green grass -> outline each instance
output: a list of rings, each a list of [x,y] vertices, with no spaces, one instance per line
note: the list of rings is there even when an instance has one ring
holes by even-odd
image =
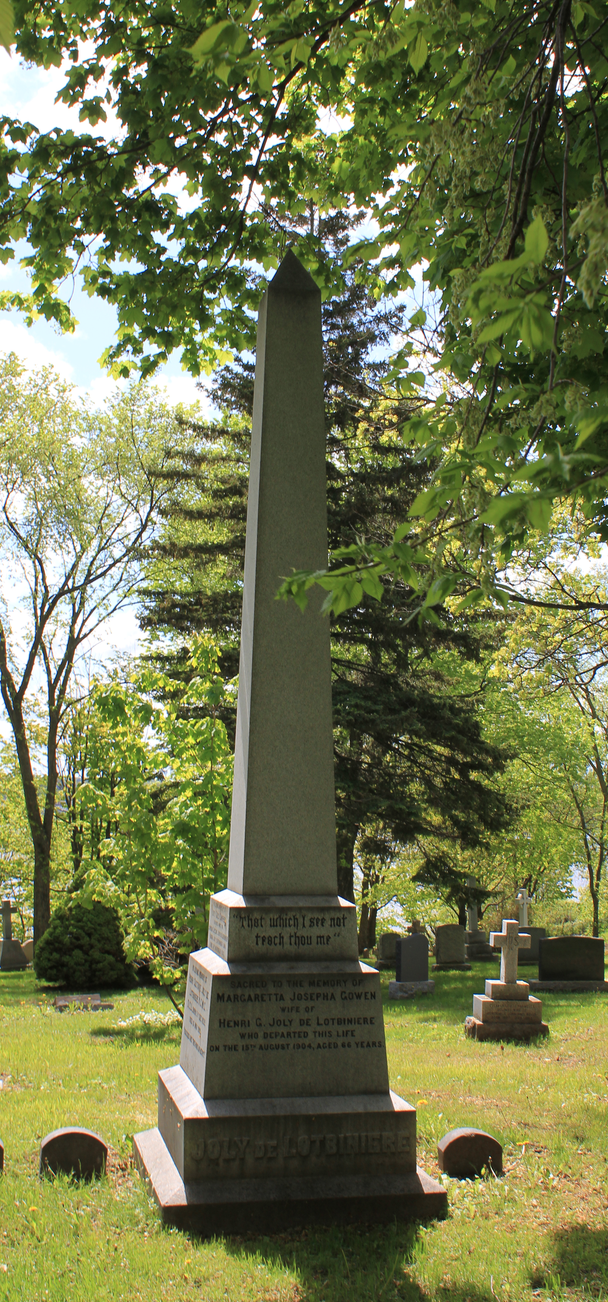
[[[548,1040],[531,1046],[466,1041],[462,1024],[489,968],[478,964],[471,974],[439,973],[434,997],[385,1006],[391,1086],[418,1107],[419,1160],[429,1173],[437,1176],[436,1143],[443,1133],[457,1125],[476,1125],[496,1135],[505,1148],[505,1178],[449,1184],[450,1219],[430,1226],[308,1230],[283,1235],[204,1242],[160,1227],[156,1211],[131,1164],[131,1135],[156,1123],[156,1072],[179,1059],[179,1027],[135,1025],[123,1029],[116,1024],[141,1012],[169,1008],[158,989],[115,994],[113,1012],[56,1011],[30,972],[0,975],[0,1136],[6,1148],[5,1172],[0,1182],[0,1299],[19,1302],[93,1302],[128,1299],[134,1302],[389,1302],[487,1302],[517,1299],[608,1299],[608,1066],[606,1052],[607,995],[543,995],[544,1016],[552,1031]],[[72,1123],[99,1131],[111,1147],[107,1178],[87,1187],[38,1179],[39,1140],[52,1129]]]

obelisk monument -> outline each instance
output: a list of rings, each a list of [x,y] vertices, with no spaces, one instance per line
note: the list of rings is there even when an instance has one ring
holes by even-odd
[[[320,291],[291,251],[281,264],[264,297],[259,316],[247,526],[240,670],[228,888],[211,899],[207,948],[190,956],[179,1066],[159,1072],[159,1128],[134,1137],[135,1156],[158,1201],[164,1220],[206,1234],[279,1229],[294,1223],[425,1218],[444,1214],[446,1198],[443,1188],[416,1168],[415,1109],[389,1091],[379,974],[358,961],[356,907],[337,895],[329,627],[314,598],[305,611],[275,598],[282,579],[294,569],[322,569],[327,559],[325,452]]]

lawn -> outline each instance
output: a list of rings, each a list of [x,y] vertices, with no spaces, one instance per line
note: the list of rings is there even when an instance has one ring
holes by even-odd
[[[0,1136],[5,1146],[5,1172],[0,1181],[0,1299],[18,1302],[99,1302],[103,1299],[136,1302],[304,1302],[490,1302],[494,1299],[601,1299],[608,1302],[608,1061],[606,1051],[607,995],[542,995],[551,1037],[533,1046],[472,1042],[464,1038],[463,1021],[490,968],[479,963],[471,973],[437,973],[436,995],[413,1002],[389,1003],[383,977],[391,1086],[418,1107],[419,1162],[437,1177],[436,1140],[456,1125],[475,1125],[494,1133],[504,1146],[505,1178],[460,1183],[448,1180],[449,1220],[428,1226],[312,1231],[207,1242],[161,1228],[156,1211],[131,1164],[131,1134],[156,1123],[156,1072],[179,1059],[179,1026],[127,1020],[170,1008],[159,990],[143,989],[114,995],[114,1011],[57,1013],[52,1007],[52,993],[37,985],[31,972],[0,975]],[[39,1140],[52,1129],[72,1123],[99,1131],[111,1147],[107,1178],[87,1187],[38,1179]]]

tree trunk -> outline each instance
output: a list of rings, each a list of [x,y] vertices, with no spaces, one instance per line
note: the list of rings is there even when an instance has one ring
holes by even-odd
[[[338,894],[344,899],[354,902],[355,897],[354,890],[354,852],[358,828],[351,825],[337,829],[337,856],[338,878]]]
[[[35,846],[33,907],[34,919],[34,951],[38,941],[44,934],[49,924],[51,912],[50,903],[50,855],[48,850],[38,842]]]
[[[358,941],[358,949],[359,955],[370,948],[369,934],[370,914],[370,910],[365,900],[361,906],[360,920],[359,924]]]

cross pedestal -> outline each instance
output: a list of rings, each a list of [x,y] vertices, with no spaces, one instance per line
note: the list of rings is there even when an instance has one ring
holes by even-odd
[[[210,902],[208,947],[190,956],[179,1065],[160,1072],[158,1128],[134,1137],[135,1158],[157,1199],[164,1221],[206,1234],[275,1231],[293,1224],[422,1219],[446,1214],[446,1191],[416,1167],[415,1109],[389,1090],[379,972],[359,962],[355,906],[338,897],[329,621],[320,616],[320,599],[314,592],[305,612],[275,598],[282,579],[295,570],[324,568],[327,560],[324,405],[320,291],[296,257],[289,251],[266,293],[259,314],[246,540],[241,646],[228,883]]]
[[[531,936],[519,933],[519,921],[503,919],[502,931],[490,933],[490,944],[501,949],[501,968],[500,981],[488,980],[485,984],[485,995],[473,995],[473,1015],[465,1020],[466,1034],[473,1038],[502,1040],[507,1039],[529,1040],[535,1036],[548,1034],[548,1027],[542,1020],[542,1005],[540,1000],[530,996],[528,984],[517,979],[519,949],[530,948]]]
[[[11,904],[9,898],[2,901],[0,910],[2,918],[2,940],[0,944],[0,970],[5,971],[19,970],[28,966],[28,960],[20,944],[12,936],[12,913],[17,911]]]

